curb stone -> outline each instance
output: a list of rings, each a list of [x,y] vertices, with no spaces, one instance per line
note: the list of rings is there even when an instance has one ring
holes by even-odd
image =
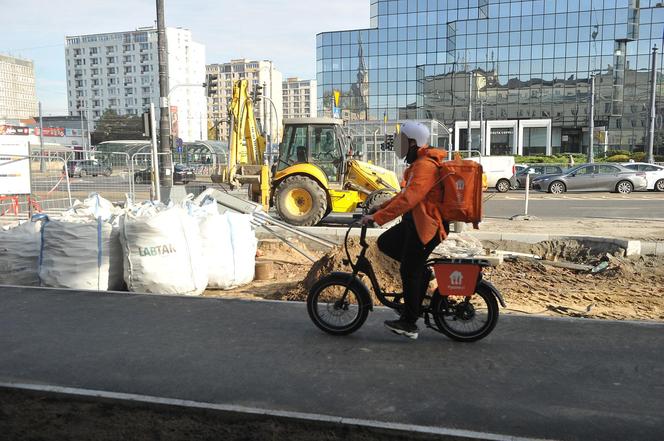
[[[651,255],[664,256],[664,241],[645,241],[597,236],[531,234],[521,233],[478,232],[470,231],[466,233],[480,240],[491,241],[511,241],[535,244],[543,241],[566,240],[571,240],[601,244],[611,244],[624,249],[626,256]],[[347,230],[345,227],[302,227],[303,231],[334,242],[341,243]],[[383,233],[385,229],[374,228],[367,231],[367,237],[374,238]],[[268,233],[259,229],[256,236],[260,239],[265,239],[273,237]],[[312,245],[312,249],[319,249],[321,246],[303,239],[302,242]],[[359,236],[359,229],[351,231],[351,237]],[[292,238],[296,236],[288,232],[287,237]]]

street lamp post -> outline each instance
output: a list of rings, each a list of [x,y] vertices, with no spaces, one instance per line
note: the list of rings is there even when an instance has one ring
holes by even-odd
[[[277,128],[275,138],[274,136],[273,138],[271,132],[269,139],[276,139],[278,142],[280,133],[279,128],[280,128],[277,109],[274,103],[271,99],[266,96],[263,96],[262,99],[263,99],[270,103],[271,107],[274,112],[276,127]],[[272,156],[271,144],[269,150],[268,154]],[[270,132],[271,130],[271,122],[270,124]],[[270,156],[269,161],[267,162],[271,161],[271,157]]]
[[[656,112],[656,99],[657,75],[656,71],[657,51],[658,50],[655,45],[652,50],[651,86],[650,97],[649,133],[648,134],[648,143],[647,162],[652,164],[654,161],[654,136]]]
[[[589,124],[589,146],[587,158],[587,163],[594,163],[593,143],[594,145],[594,111],[595,79],[595,75],[593,72],[590,79],[590,101]]]

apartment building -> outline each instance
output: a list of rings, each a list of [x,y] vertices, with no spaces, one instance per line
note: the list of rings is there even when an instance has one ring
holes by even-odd
[[[252,61],[245,59],[236,59],[227,63],[217,64],[211,64],[206,67],[207,75],[210,86],[208,90],[208,112],[210,125],[218,128],[217,132],[217,139],[227,141],[229,128],[228,119],[228,107],[232,97],[233,87],[234,82],[241,79],[247,79],[252,90],[256,86],[264,86],[262,93],[268,100],[257,103],[254,110],[257,118],[261,123],[266,122],[267,128],[272,135],[272,142],[280,142],[283,119],[282,86],[283,76],[274,66],[273,61]]]
[[[73,116],[83,114],[92,121],[97,121],[108,108],[122,115],[140,115],[149,108],[151,102],[159,109],[159,79],[157,29],[149,26],[131,31],[66,37],[65,48],[69,114]],[[169,72],[169,101],[172,122],[171,133],[186,142],[207,139],[207,101],[205,89],[205,46],[193,41],[191,32],[185,29],[168,27],[166,31]]]
[[[294,118],[316,117],[317,113],[317,80],[302,80],[295,77],[293,78],[287,78],[283,83],[283,113],[285,119]]]
[[[0,120],[26,119],[38,114],[38,104],[36,94],[35,84],[34,65],[32,61],[17,58],[8,56],[0,55]]]

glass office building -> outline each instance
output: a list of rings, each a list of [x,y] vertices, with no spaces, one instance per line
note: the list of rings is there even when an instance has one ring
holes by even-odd
[[[664,29],[664,6],[657,0],[366,0],[371,2],[370,29],[328,32],[317,35],[318,114],[331,116],[335,110],[348,120],[370,120],[437,119],[452,129],[454,146],[466,149],[470,103],[472,146],[489,154],[521,154],[586,152],[588,148],[591,80],[594,76],[594,118],[596,151],[620,149],[634,151],[645,150],[649,122],[651,53],[654,45],[661,49]],[[662,103],[663,88],[657,87],[656,153],[663,154]],[[658,85],[662,82],[662,58],[657,63]]]

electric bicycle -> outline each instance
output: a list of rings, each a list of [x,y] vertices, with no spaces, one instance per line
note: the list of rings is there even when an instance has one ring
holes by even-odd
[[[421,312],[426,327],[441,333],[454,340],[461,342],[473,342],[488,336],[496,326],[499,316],[499,305],[506,307],[504,300],[496,287],[482,277],[482,269],[490,265],[487,260],[468,258],[455,259],[443,258],[434,258],[427,261],[425,265],[432,270],[439,285],[430,295],[427,291],[424,297]],[[353,223],[345,234],[344,245],[346,256],[343,263],[351,267],[352,272],[334,272],[319,279],[309,291],[307,298],[307,311],[314,324],[324,332],[338,336],[351,334],[361,328],[373,307],[371,294],[359,275],[367,275],[374,293],[380,303],[399,312],[404,306],[403,293],[386,293],[380,286],[371,263],[365,255],[369,245],[366,241],[367,225],[361,227],[360,242],[361,250],[353,262],[348,246],[349,233],[359,223]]]

